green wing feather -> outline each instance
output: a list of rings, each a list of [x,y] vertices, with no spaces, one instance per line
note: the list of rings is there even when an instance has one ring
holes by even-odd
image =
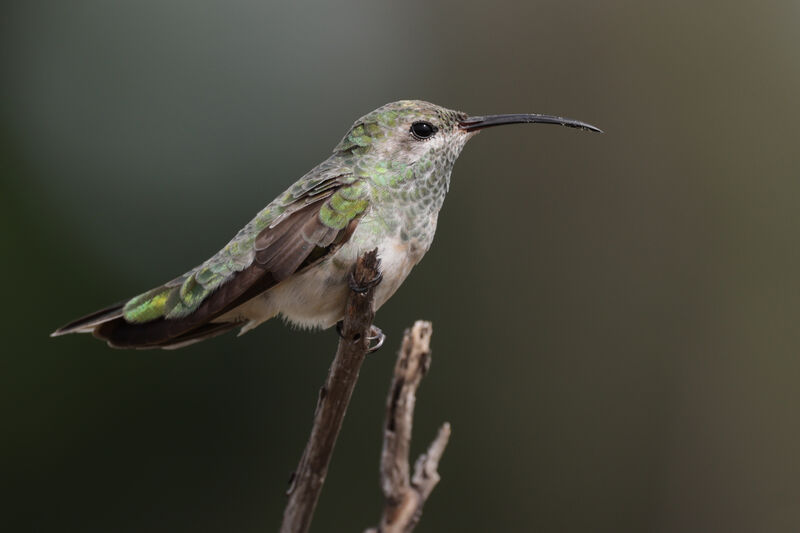
[[[124,305],[122,313],[125,320],[131,323],[146,323],[160,318],[175,319],[186,317],[196,310],[207,297],[238,273],[250,266],[265,249],[272,245],[274,249],[269,261],[259,261],[280,280],[291,274],[309,254],[309,248],[329,246],[345,227],[368,208],[369,187],[366,181],[354,176],[349,168],[332,158],[323,163],[307,174],[255,216],[224,248],[204,263],[169,282],[133,298]],[[315,217],[298,228],[280,228],[292,214],[315,204],[319,206]],[[280,235],[283,240],[278,243],[271,235]]]

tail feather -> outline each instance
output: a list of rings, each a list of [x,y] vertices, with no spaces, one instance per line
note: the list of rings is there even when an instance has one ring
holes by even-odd
[[[170,339],[167,343],[152,347],[170,350],[180,348],[223,334],[236,327],[243,325],[239,322],[222,322],[218,323],[209,323],[176,338]]]
[[[187,330],[174,329],[170,326],[182,326],[176,321],[160,319],[150,323],[140,324],[133,324],[126,322],[124,318],[118,318],[98,325],[93,331],[95,337],[106,341],[111,348],[155,349],[153,348],[174,349],[190,345],[196,342],[222,334],[242,324],[238,322],[207,322]]]

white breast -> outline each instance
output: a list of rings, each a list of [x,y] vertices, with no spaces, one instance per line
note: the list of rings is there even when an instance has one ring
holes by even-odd
[[[248,322],[241,329],[240,334],[249,330],[280,313],[288,322],[303,328],[329,328],[342,319],[347,296],[349,291],[347,276],[352,268],[356,254],[345,246],[332,257],[301,273],[295,274],[265,292],[217,319],[221,321],[239,320]],[[377,248],[383,278],[375,292],[375,310],[381,307],[396,291],[416,264],[420,261],[427,249],[414,240],[404,242],[397,237],[382,242]]]

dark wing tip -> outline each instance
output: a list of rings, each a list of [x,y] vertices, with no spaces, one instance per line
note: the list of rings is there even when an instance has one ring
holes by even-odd
[[[120,302],[77,319],[55,330],[49,335],[51,338],[73,333],[83,332],[87,333],[92,331],[95,327],[103,323],[122,317],[122,310],[125,302]]]

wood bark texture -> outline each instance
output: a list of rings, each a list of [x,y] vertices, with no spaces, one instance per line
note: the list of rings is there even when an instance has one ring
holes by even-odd
[[[449,439],[451,431],[449,423],[444,423],[428,450],[417,459],[412,477],[410,473],[409,453],[417,389],[430,364],[432,326],[430,322],[417,321],[410,330],[406,330],[400,353],[397,360],[387,402],[383,447],[381,459],[381,487],[385,497],[385,504],[379,527],[367,530],[368,533],[410,533],[419,521],[425,502],[440,479],[438,465]]]
[[[319,393],[311,434],[287,492],[289,496],[280,531],[284,533],[303,533],[308,532],[319,496],[327,474],[329,464],[358,375],[368,349],[368,338],[374,316],[373,301],[376,282],[379,278],[379,262],[376,249],[361,256],[353,272],[353,285],[366,290],[352,290],[349,294],[337,352],[325,382]]]

